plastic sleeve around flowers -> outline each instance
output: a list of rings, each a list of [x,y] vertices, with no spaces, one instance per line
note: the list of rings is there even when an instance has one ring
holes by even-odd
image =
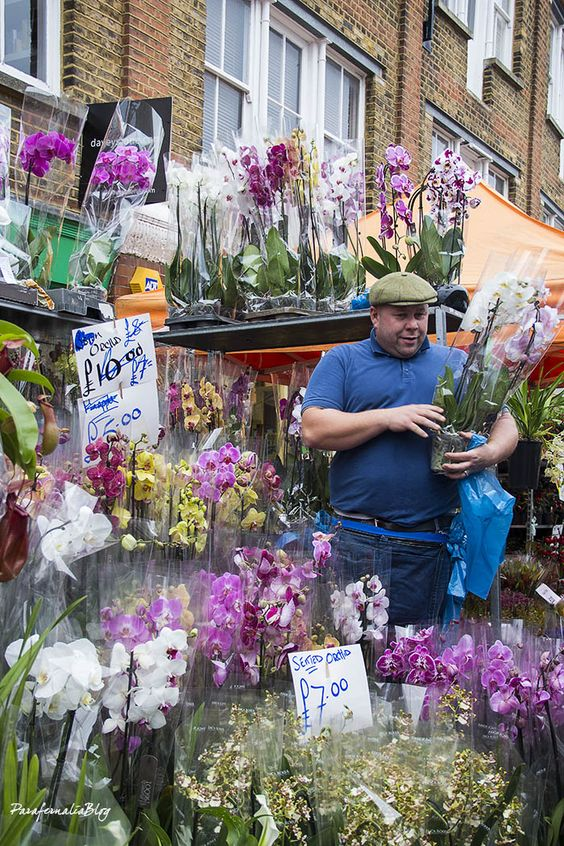
[[[123,247],[124,242],[134,222],[134,210],[145,203],[153,184],[163,139],[162,119],[146,101],[133,102],[125,100],[118,103],[96,160],[84,198],[76,244],[69,263],[69,276],[72,287],[103,287],[105,281]]]

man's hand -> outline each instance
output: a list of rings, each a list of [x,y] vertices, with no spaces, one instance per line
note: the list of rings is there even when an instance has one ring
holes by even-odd
[[[492,466],[509,457],[514,451],[518,441],[518,434],[515,422],[509,412],[500,415],[494,424],[488,442],[479,447],[464,452],[446,453],[443,469],[449,478],[458,480]],[[465,439],[469,441],[472,435],[471,431],[458,433]]]
[[[445,453],[445,462],[442,466],[445,473],[450,479],[457,480],[463,479],[471,474],[476,473],[496,463],[496,458],[490,445],[488,443],[464,452]],[[469,441],[472,436],[472,432],[459,432],[458,434],[466,440]]]
[[[422,404],[413,404],[388,409],[384,409],[387,416],[387,428],[394,432],[411,431],[423,438],[427,438],[429,433],[424,430],[429,429],[433,431],[439,431],[442,425],[446,422],[443,411],[440,407],[432,405]]]

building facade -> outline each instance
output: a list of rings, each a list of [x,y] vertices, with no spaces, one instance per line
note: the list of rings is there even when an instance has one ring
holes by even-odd
[[[435,154],[453,146],[494,188],[533,216],[564,229],[564,4],[555,0],[332,0],[101,0],[96,4],[81,0],[4,0],[0,22],[0,102],[10,107],[15,134],[23,91],[30,84],[89,103],[134,98],[173,96],[172,154],[184,158],[203,151],[216,138],[224,142],[286,132],[299,123],[327,155],[361,140],[365,149],[367,181],[390,140],[405,145],[412,151],[418,176],[423,177]],[[78,208],[73,194],[69,215]]]

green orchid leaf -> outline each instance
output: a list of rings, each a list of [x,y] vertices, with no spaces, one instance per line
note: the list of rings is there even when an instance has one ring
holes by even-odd
[[[6,377],[10,382],[15,383],[21,381],[32,383],[44,388],[47,391],[52,394],[54,393],[54,388],[51,382],[44,375],[32,370],[20,369],[14,368],[7,373]]]
[[[365,255],[362,259],[362,265],[369,274],[377,279],[379,279],[386,275],[390,272],[388,268],[371,257]]]
[[[0,373],[0,400],[11,415],[13,420],[19,451],[24,463],[23,469],[27,472],[30,479],[34,476],[36,461],[35,449],[37,445],[39,433],[35,416],[26,400],[4,375]]]
[[[0,350],[7,341],[21,341],[23,346],[30,350],[36,358],[39,358],[39,352],[34,340],[27,332],[16,325],[10,322],[4,320],[0,320]]]
[[[383,265],[388,268],[388,272],[396,272],[401,270],[399,262],[395,254],[385,249],[379,240],[372,236],[368,236],[367,240],[374,250],[375,250]]]
[[[258,846],[258,840],[249,831],[247,825],[241,817],[232,814],[223,807],[200,808],[198,813],[214,817],[220,820],[226,828],[226,841],[229,846]]]

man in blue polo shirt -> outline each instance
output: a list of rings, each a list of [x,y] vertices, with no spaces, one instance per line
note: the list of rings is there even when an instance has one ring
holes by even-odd
[[[426,281],[411,273],[392,273],[375,283],[370,290],[372,333],[366,341],[335,347],[324,356],[312,375],[302,407],[303,441],[311,447],[337,451],[330,469],[331,503],[342,525],[336,544],[346,580],[356,579],[365,573],[378,574],[388,591],[390,624],[427,623],[439,618],[450,576],[450,562],[445,543],[452,515],[458,505],[457,480],[495,464],[512,454],[517,442],[517,429],[510,414],[502,414],[494,423],[487,445],[465,452],[447,454],[442,476],[430,470],[431,433],[438,430],[445,421],[440,408],[432,404],[435,386],[450,353],[449,366],[462,365],[466,353],[431,344],[427,337],[428,305],[436,301],[436,292]]]

